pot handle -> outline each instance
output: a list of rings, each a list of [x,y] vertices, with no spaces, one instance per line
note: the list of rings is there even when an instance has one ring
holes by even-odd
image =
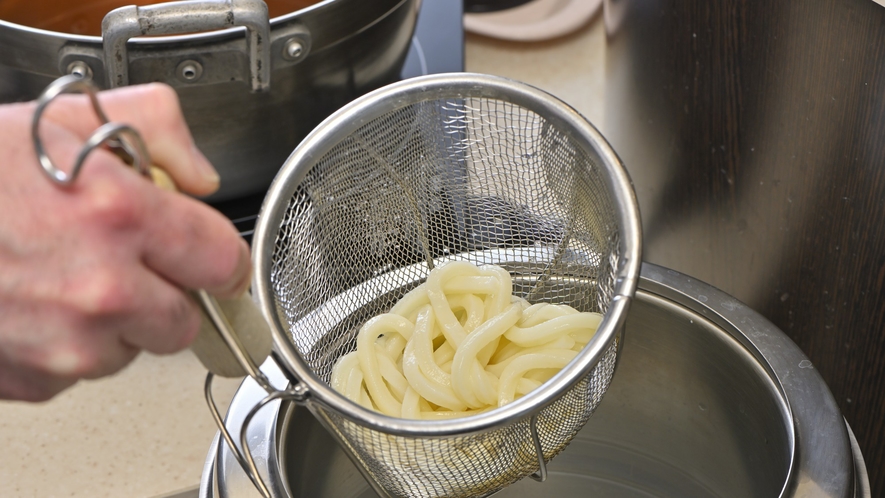
[[[102,31],[104,58],[109,88],[128,85],[129,71],[127,42],[133,37],[147,35],[165,35],[193,33],[241,26],[246,28],[247,43],[250,65],[250,76],[252,91],[268,91],[270,82],[270,26],[267,6],[263,0],[184,0],[145,6],[131,5],[112,10],[103,18]]]

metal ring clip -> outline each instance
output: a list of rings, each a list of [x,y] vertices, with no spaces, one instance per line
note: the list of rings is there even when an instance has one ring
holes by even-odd
[[[145,144],[136,130],[128,125],[109,122],[97,99],[97,87],[93,82],[74,75],[67,75],[56,80],[47,87],[37,100],[37,105],[31,127],[33,143],[42,169],[53,182],[62,186],[70,186],[75,180],[89,154],[95,149],[105,145],[142,175],[149,176],[149,168],[150,160]],[[44,112],[50,103],[61,95],[67,93],[82,93],[88,96],[95,114],[103,124],[90,135],[77,157],[69,173],[56,166],[48,155],[39,134],[39,125]]]
[[[248,428],[255,414],[266,405],[275,400],[287,400],[303,404],[303,398],[293,387],[282,391],[276,390],[268,391],[268,396],[251,408],[244,420],[240,432],[240,448],[235,443],[233,437],[228,430],[214,400],[212,393],[212,381],[214,376],[210,371],[206,377],[204,388],[204,395],[218,429],[235,459],[256,488],[264,498],[274,498],[264,479],[259,472],[247,441]]]

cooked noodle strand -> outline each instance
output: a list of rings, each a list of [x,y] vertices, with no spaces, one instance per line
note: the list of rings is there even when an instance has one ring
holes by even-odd
[[[592,338],[602,319],[598,313],[580,312],[569,306],[544,303],[531,304],[513,295],[512,278],[505,269],[492,265],[480,267],[461,261],[443,265],[431,271],[425,283],[408,292],[389,312],[370,319],[358,332],[356,351],[343,355],[334,366],[330,382],[333,388],[352,401],[390,416],[415,419],[443,419],[472,415],[507,404],[535,389],[569,363]]]

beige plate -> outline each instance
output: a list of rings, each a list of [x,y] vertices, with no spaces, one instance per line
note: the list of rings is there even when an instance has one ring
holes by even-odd
[[[490,13],[469,13],[464,15],[464,27],[466,31],[486,36],[513,41],[540,41],[568,34],[587,24],[601,6],[603,0],[534,0],[518,7]]]

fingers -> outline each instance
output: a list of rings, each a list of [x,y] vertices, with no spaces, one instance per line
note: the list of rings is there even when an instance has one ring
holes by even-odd
[[[187,347],[194,339],[199,329],[200,316],[195,304],[180,290],[142,268],[133,272],[83,272],[76,276],[74,285],[65,286],[65,293],[40,311],[39,323],[33,315],[28,321],[19,319],[5,325],[5,334],[19,339],[6,340],[0,351],[0,397],[41,402],[82,379],[94,379],[115,373],[131,362],[142,349],[159,354],[171,353]],[[15,334],[10,328],[24,329],[31,326],[27,333]]]
[[[251,271],[250,250],[229,220],[206,204],[174,192],[164,191],[119,165],[119,160],[104,151],[95,151],[84,166],[81,177],[73,188],[82,195],[75,209],[64,213],[72,225],[88,220],[93,227],[92,237],[105,245],[135,244],[141,262],[168,281],[185,289],[204,289],[222,298],[237,297],[248,287]],[[49,126],[45,134],[66,149],[56,154],[61,157],[73,154],[76,147],[70,139],[63,140],[64,128]]]
[[[131,278],[130,290],[125,290],[118,295],[112,296],[112,302],[116,302],[116,309],[112,306],[104,310],[94,321],[96,328],[119,331],[121,344],[135,350],[144,350],[157,354],[170,354],[188,347],[196,337],[199,330],[201,316],[197,305],[184,291],[161,278],[147,268],[142,267],[136,269]],[[113,372],[116,365],[112,362],[99,361],[93,368],[96,376],[102,376]],[[111,281],[108,287],[111,292],[117,293],[121,287]],[[105,345],[95,344],[100,347]]]
[[[0,340],[0,398],[22,399],[30,401],[41,401],[49,398],[82,378],[94,378],[114,373],[130,362],[137,354],[139,350],[122,341],[119,334],[102,325],[95,313],[86,313],[72,305],[79,297],[74,294],[52,292],[59,289],[56,281],[28,267],[27,259],[21,259],[7,267],[8,271],[18,273],[17,277],[27,277],[17,288],[14,296],[0,294],[0,298],[6,306]],[[82,283],[89,280],[77,279]]]
[[[181,190],[196,195],[207,195],[218,189],[220,176],[194,143],[189,129],[182,113],[177,95],[171,87],[163,84],[149,84],[101,93],[99,97],[102,106],[111,121],[126,123],[138,130],[146,143],[153,163],[168,172]]]
[[[77,379],[61,378],[43,373],[43,372],[25,367],[16,363],[10,362],[8,358],[0,358],[0,399],[7,399],[34,402],[39,402],[48,400],[58,393],[76,383]]]
[[[240,296],[248,287],[251,275],[251,261],[249,248],[228,219],[210,207],[198,201],[173,193],[162,191],[157,195],[157,203],[146,221],[146,231],[152,235],[144,243],[144,261],[146,265],[175,284],[188,289],[204,289],[218,297],[229,298]]]
[[[145,142],[153,163],[168,172],[181,190],[197,196],[207,195],[218,189],[220,177],[207,159],[196,147],[181,111],[177,95],[171,87],[157,83],[122,88],[99,93],[100,104],[110,121],[127,124],[136,129]],[[47,109],[44,117],[73,131],[84,140],[101,124],[86,96],[78,95],[66,95],[51,104]]]
[[[92,254],[85,250],[86,256],[78,258],[75,266],[64,271],[44,271],[44,267],[57,267],[59,256],[29,253],[0,257],[0,266],[5,268],[4,282],[0,282],[0,300],[5,310],[0,335],[0,397],[36,401],[48,398],[82,378],[97,378],[117,372],[132,360],[141,349],[160,354],[171,353],[189,346],[199,332],[200,316],[197,307],[184,292],[128,256],[127,251],[116,251],[106,254]],[[75,242],[65,248],[71,251],[86,249]]]
[[[116,371],[117,365],[111,354],[111,361],[105,362],[103,351],[113,351],[122,344],[135,350],[143,349],[156,354],[174,353],[187,347],[194,339],[199,329],[200,315],[197,306],[183,290],[165,280],[146,267],[134,265],[121,258],[112,262],[104,261],[84,264],[80,271],[68,277],[62,292],[56,299],[60,306],[71,313],[70,324],[83,332],[55,341],[52,347],[64,352],[77,360],[71,362],[71,368],[81,375],[100,376]],[[57,370],[61,375],[67,372]]]
[[[170,353],[188,346],[199,330],[200,314],[185,289],[202,288],[221,297],[235,297],[248,286],[251,270],[248,248],[228,219],[205,204],[178,193],[161,191],[106,150],[96,150],[88,157],[79,178],[69,187],[59,188],[42,175],[27,133],[35,104],[0,106],[0,214],[0,221],[0,398],[44,400],[80,379],[112,374],[131,361],[141,348],[156,353]],[[104,106],[111,120],[127,122],[142,132],[156,164],[168,170],[180,187],[198,195],[217,187],[217,178],[203,156],[195,151],[172,90],[158,84],[103,94]],[[41,123],[41,136],[54,162],[66,170],[79,152],[84,140],[98,124],[86,99],[75,96],[50,105],[52,118]]]

